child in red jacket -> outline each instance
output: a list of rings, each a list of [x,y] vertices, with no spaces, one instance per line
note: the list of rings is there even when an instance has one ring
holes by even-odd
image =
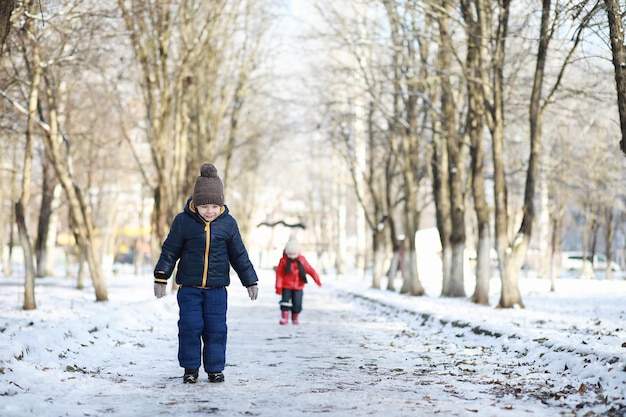
[[[294,325],[299,325],[298,317],[302,310],[303,292],[304,287],[307,282],[306,274],[310,275],[318,286],[322,286],[319,276],[315,270],[300,252],[300,247],[294,234],[291,234],[284,249],[283,254],[276,269],[276,294],[281,295],[280,307],[281,311],[281,318],[279,322],[282,326],[288,324],[290,310],[292,314],[292,321]]]

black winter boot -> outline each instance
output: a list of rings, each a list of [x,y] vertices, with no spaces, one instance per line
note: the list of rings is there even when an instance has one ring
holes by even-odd
[[[186,383],[196,383],[198,378],[199,372],[198,374],[198,369],[193,369],[185,368],[185,372],[183,378],[183,382]]]
[[[209,382],[214,383],[219,383],[224,382],[225,378],[224,379],[224,374],[220,371],[216,372],[212,372],[208,373],[209,378]]]

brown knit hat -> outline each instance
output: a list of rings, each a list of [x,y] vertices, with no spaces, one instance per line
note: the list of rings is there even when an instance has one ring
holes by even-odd
[[[222,181],[218,175],[216,167],[212,164],[208,163],[204,163],[200,169],[200,176],[196,178],[193,195],[193,202],[195,206],[199,206],[209,204],[215,204],[220,206],[224,206],[224,198],[223,185]]]

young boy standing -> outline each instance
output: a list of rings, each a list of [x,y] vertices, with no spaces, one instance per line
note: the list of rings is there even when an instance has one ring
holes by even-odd
[[[154,293],[158,299],[165,295],[167,282],[171,275],[177,262],[176,282],[179,286],[177,297],[179,307],[178,336],[179,340],[178,357],[180,366],[185,369],[183,379],[186,384],[197,382],[199,369],[202,363],[211,383],[223,382],[227,334],[227,287],[230,283],[229,271],[232,266],[252,301],[258,297],[257,276],[241,237],[236,220],[229,213],[229,209],[224,203],[223,184],[214,165],[205,162],[200,169],[200,176],[196,178],[193,195],[187,201],[183,211],[176,216],[172,223],[169,233],[162,246],[162,251],[154,271]]]

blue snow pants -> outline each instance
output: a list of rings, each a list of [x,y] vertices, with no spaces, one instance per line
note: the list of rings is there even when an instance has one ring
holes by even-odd
[[[227,310],[227,291],[225,287],[204,289],[187,286],[182,286],[178,288],[177,297],[179,308],[178,334],[179,342],[178,359],[181,367],[195,369],[201,368],[201,358],[206,372],[224,371],[227,336],[226,314]]]

